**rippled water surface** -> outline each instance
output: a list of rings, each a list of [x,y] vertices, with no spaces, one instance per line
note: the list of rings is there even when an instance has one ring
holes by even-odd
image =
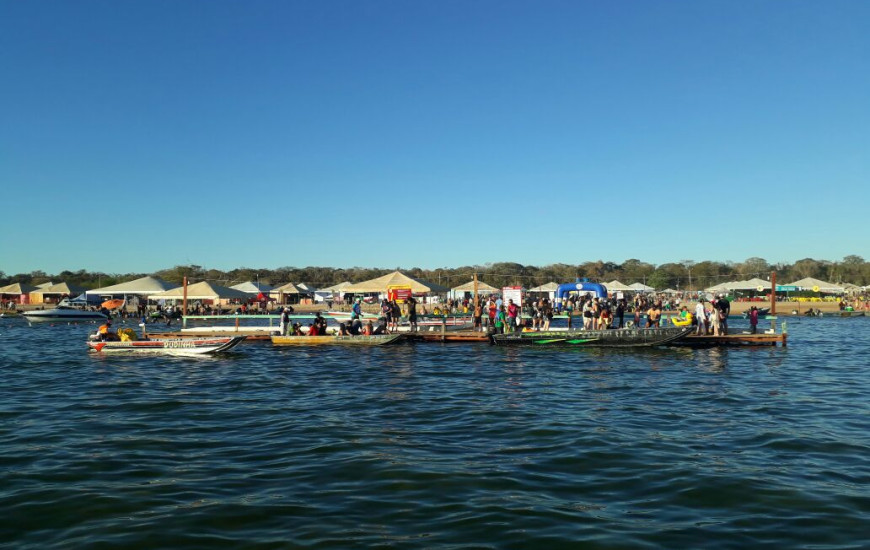
[[[476,344],[411,344],[371,349],[329,348],[289,349],[256,342],[215,358],[106,357],[86,352],[83,339],[92,326],[33,326],[14,319],[0,319],[0,545],[18,548],[358,548],[568,548],[865,548],[870,546],[870,318],[789,319],[789,348],[703,349],[664,348],[643,351],[515,349]]]

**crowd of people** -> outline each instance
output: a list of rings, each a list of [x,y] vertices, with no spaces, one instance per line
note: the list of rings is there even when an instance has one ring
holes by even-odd
[[[696,335],[712,335],[716,336],[728,334],[728,318],[731,308],[730,303],[722,294],[720,294],[708,303],[703,297],[698,299],[693,313],[690,314],[685,306],[681,306],[678,318],[689,319],[696,328]],[[749,316],[752,333],[756,333],[758,320],[758,307],[752,306]]]

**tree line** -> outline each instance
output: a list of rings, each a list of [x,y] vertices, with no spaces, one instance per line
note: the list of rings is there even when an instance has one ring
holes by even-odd
[[[522,286],[529,288],[550,282],[565,283],[581,278],[604,283],[617,279],[626,284],[640,282],[658,289],[698,290],[731,280],[743,280],[755,277],[766,279],[772,271],[776,271],[779,285],[808,276],[836,283],[850,283],[862,286],[870,284],[870,264],[858,255],[848,255],[840,261],[803,259],[790,264],[782,263],[772,264],[760,257],[753,257],[739,263],[704,260],[699,262],[688,260],[657,265],[636,259],[629,259],[622,263],[591,261],[578,264],[553,264],[541,267],[509,262],[431,269],[413,268],[384,268],[280,267],[276,269],[242,267],[228,271],[207,268],[197,265],[177,266],[152,273],[111,274],[81,270],[48,274],[40,270],[8,276],[0,270],[0,286],[18,282],[36,285],[47,282],[66,282],[90,289],[108,286],[150,275],[180,285],[186,275],[190,282],[208,281],[225,287],[248,281],[256,281],[274,286],[290,282],[316,288],[323,288],[345,281],[358,282],[381,276],[398,269],[413,277],[451,288],[469,282],[476,273],[479,280],[497,288],[508,286]]]

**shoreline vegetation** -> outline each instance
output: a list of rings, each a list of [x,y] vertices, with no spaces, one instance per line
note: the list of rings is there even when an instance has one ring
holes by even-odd
[[[449,268],[424,269],[417,267],[382,268],[282,267],[274,269],[242,267],[226,271],[196,265],[178,266],[149,273],[110,274],[83,270],[73,271],[66,270],[53,274],[38,271],[8,275],[0,270],[0,286],[16,283],[37,284],[63,281],[90,290],[117,284],[150,275],[180,285],[185,277],[190,281],[207,281],[226,286],[251,281],[275,286],[289,282],[302,283],[315,288],[323,288],[346,281],[356,282],[376,278],[398,269],[412,277],[450,287],[458,286],[471,281],[476,273],[478,280],[498,288],[519,285],[529,288],[551,282],[572,282],[579,278],[602,282],[618,280],[625,284],[640,282],[660,290],[668,288],[684,291],[696,291],[730,280],[743,280],[755,277],[766,279],[775,270],[778,284],[807,277],[838,283],[849,283],[861,286],[870,285],[870,263],[860,256],[850,255],[839,261],[818,260],[807,258],[791,263],[769,263],[764,258],[753,257],[738,263],[706,260],[697,262],[689,260],[657,265],[632,258],[621,263],[598,260],[576,264],[558,263],[540,267],[507,262]]]

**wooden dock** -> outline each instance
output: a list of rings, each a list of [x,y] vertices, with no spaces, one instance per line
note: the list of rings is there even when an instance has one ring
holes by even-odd
[[[754,334],[742,333],[737,333],[717,336],[711,335],[691,335],[678,341],[672,343],[672,345],[680,346],[701,347],[724,346],[775,346],[779,344],[783,347],[787,346],[787,333],[758,333]]]
[[[468,330],[454,330],[452,331],[424,331],[405,333],[407,339],[411,341],[432,342],[459,342],[486,343],[490,343],[490,334],[483,332]]]

